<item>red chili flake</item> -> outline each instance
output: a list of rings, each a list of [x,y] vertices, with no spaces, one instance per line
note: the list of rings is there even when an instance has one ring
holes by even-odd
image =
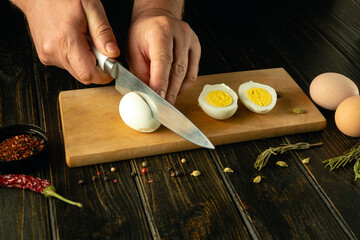
[[[117,180],[115,179],[112,181],[115,183],[117,183]]]
[[[152,183],[153,181],[154,180],[149,180],[148,183]]]
[[[69,200],[56,193],[55,188],[48,180],[22,174],[9,174],[7,175],[0,175],[0,186],[14,188],[28,189],[35,192],[43,194],[46,197],[55,197],[67,203],[80,207],[82,207],[82,204],[80,203]]]
[[[148,173],[147,172],[147,169],[146,168],[142,168],[141,172],[144,174]]]
[[[101,172],[99,171],[97,171],[97,175],[101,175]]]
[[[24,134],[20,135],[17,135],[4,140],[0,143],[0,159],[7,161],[19,160],[24,159],[33,155],[39,152],[43,149],[45,145],[45,141],[42,139],[32,135],[28,134]]]

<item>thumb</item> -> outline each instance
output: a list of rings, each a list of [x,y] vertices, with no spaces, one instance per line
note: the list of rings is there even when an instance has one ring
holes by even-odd
[[[88,24],[89,32],[92,39],[97,49],[106,56],[111,58],[115,58],[119,56],[120,52],[114,35],[111,27],[106,16],[103,6],[100,1],[96,0],[81,0]]]

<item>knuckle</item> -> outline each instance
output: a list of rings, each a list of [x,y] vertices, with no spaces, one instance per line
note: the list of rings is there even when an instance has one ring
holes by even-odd
[[[175,76],[182,77],[182,78],[185,77],[187,68],[186,64],[183,63],[185,62],[181,62],[177,63],[174,63],[173,66],[173,73]]]
[[[197,79],[197,74],[194,72],[188,72],[186,78],[187,81],[191,82],[195,82]]]
[[[95,35],[99,37],[108,36],[110,33],[111,35],[112,30],[110,26],[106,24],[102,24],[98,26],[95,31]]]
[[[81,72],[77,74],[78,78],[78,80],[82,83],[86,85],[89,85],[91,82],[91,74],[88,72]]]
[[[173,61],[173,57],[172,54],[169,53],[165,51],[160,51],[157,55],[155,60],[158,61],[162,62],[168,65],[171,65]]]

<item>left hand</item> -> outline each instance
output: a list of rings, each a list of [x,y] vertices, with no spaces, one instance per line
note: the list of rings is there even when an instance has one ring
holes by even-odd
[[[197,79],[201,51],[201,47],[197,36],[188,24],[174,17],[168,12],[157,9],[145,12],[133,19],[129,30],[128,39],[128,47],[127,60],[131,72],[147,84],[162,97],[172,104],[175,103],[177,95],[188,86]]]

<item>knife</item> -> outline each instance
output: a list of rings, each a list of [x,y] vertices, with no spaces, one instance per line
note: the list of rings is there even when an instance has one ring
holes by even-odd
[[[153,117],[166,127],[187,140],[195,144],[205,148],[214,149],[213,145],[203,133],[186,117],[182,113],[160,96],[144,83],[131,73],[118,62],[114,59],[110,59],[98,51],[90,38],[88,40],[91,50],[96,57],[98,66],[107,73],[111,75],[115,80],[115,88],[123,95],[129,92],[135,92],[141,96],[147,103],[152,111]]]

